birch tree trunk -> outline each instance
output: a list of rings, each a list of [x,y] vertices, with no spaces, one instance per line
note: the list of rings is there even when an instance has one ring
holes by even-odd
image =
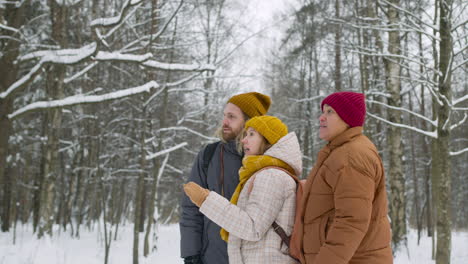
[[[405,189],[405,179],[403,175],[402,164],[401,133],[401,129],[395,126],[390,126],[388,134],[389,153],[390,157],[389,172],[390,192],[389,199],[392,234],[393,250],[397,252],[402,241],[406,245],[406,212]],[[393,57],[388,57],[384,59],[386,76],[386,84],[387,90],[391,96],[388,99],[388,105],[396,107],[401,107],[401,98],[400,94],[401,88],[401,81],[400,77],[401,73],[400,59]],[[388,33],[388,53],[392,55],[401,55],[401,50],[400,35],[398,31],[400,20],[398,10],[390,4],[387,10],[388,21],[388,27],[394,29]],[[401,115],[399,110],[389,109],[389,121],[395,123],[401,123]],[[399,0],[390,0],[392,5],[399,6]]]

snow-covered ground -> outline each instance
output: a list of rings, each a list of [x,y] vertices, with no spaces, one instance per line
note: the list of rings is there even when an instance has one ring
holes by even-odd
[[[104,264],[104,251],[102,234],[97,227],[93,232],[82,229],[80,239],[71,238],[68,232],[55,233],[53,239],[44,239],[38,240],[32,232],[32,227],[28,226],[18,226],[15,244],[13,244],[14,237],[13,232],[7,233],[0,233],[0,264]],[[159,226],[158,232],[159,239],[157,245],[158,250],[147,257],[140,257],[140,264],[161,263],[168,264],[183,263],[179,257],[179,230],[178,225]],[[421,264],[431,264],[436,262],[431,260],[431,239],[427,237],[422,238],[419,247],[417,243],[416,231],[411,230],[408,236],[408,248],[398,253],[393,263],[398,264],[416,263]],[[127,264],[132,263],[132,256],[133,226],[127,226],[120,229],[118,240],[111,243],[109,264]],[[463,264],[468,263],[468,232],[455,232],[452,237],[452,264]]]

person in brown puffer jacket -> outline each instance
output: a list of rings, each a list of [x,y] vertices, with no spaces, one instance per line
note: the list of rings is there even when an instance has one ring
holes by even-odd
[[[342,264],[375,263],[384,264],[393,263],[393,259],[391,247],[391,232],[389,220],[387,215],[388,209],[384,170],[382,162],[377,150],[373,143],[362,133],[366,110],[364,95],[360,93],[348,92],[338,92],[330,95],[324,99],[321,105],[323,114],[319,117],[320,125],[320,138],[329,142],[318,154],[317,161],[307,179],[302,202],[299,206],[303,206],[302,223],[299,227],[302,254],[300,263],[313,264]]]

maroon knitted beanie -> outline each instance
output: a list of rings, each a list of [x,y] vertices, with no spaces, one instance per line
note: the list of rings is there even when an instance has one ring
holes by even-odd
[[[330,106],[334,109],[344,122],[348,124],[350,127],[363,126],[365,118],[366,111],[365,98],[364,94],[360,93],[352,92],[344,91],[346,92],[338,92],[331,94],[324,99],[321,104],[321,108],[323,112],[323,105],[326,104]]]

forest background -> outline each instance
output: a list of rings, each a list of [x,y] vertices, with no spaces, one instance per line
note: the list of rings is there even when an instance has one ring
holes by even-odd
[[[269,114],[279,116],[300,139],[304,164],[303,177],[307,176],[323,143],[317,137],[321,100],[330,92],[351,90],[365,93],[368,108],[365,132],[377,145],[386,167],[393,247],[396,252],[406,245],[409,230],[416,230],[418,238],[429,236],[432,242],[431,254],[437,264],[450,263],[452,233],[468,230],[468,184],[466,180],[468,140],[467,128],[468,92],[468,2],[461,0],[347,0],[248,1],[244,0],[0,0],[0,214],[1,232],[15,232],[17,224],[30,225],[38,238],[55,236],[53,230],[62,230],[79,239],[81,230],[102,226],[106,264],[112,242],[123,224],[133,226],[133,264],[150,253],[157,238],[155,224],[178,223],[181,184],[186,180],[195,156],[202,146],[215,140],[213,133],[221,121],[223,105],[229,97],[240,92],[257,91],[269,94],[274,101]],[[264,15],[267,10],[274,10],[274,15]]]

